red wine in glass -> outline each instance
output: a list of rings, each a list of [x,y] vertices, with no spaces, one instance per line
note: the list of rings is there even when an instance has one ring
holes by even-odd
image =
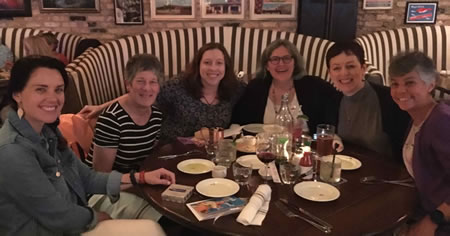
[[[264,163],[267,164],[275,160],[276,158],[276,157],[273,153],[269,152],[258,152],[257,155],[258,159]]]

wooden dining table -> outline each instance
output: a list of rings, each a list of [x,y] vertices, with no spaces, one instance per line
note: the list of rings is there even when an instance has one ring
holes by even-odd
[[[346,182],[336,186],[340,193],[340,197],[334,201],[326,202],[316,202],[304,199],[295,194],[293,190],[294,185],[278,184],[269,181],[272,191],[271,200],[268,213],[261,226],[244,226],[236,221],[238,213],[233,214],[222,217],[214,223],[212,219],[199,222],[185,204],[162,200],[161,194],[168,186],[156,186],[142,185],[138,187],[141,195],[149,201],[152,206],[165,216],[180,224],[208,235],[307,235],[325,235],[320,231],[301,219],[287,217],[274,203],[281,198],[288,199],[289,203],[303,208],[324,220],[333,226],[332,235],[363,235],[370,232],[376,232],[393,226],[402,216],[411,214],[418,201],[416,189],[408,187],[389,184],[379,184],[369,185],[360,183],[360,179],[365,176],[374,176],[386,179],[403,179],[409,176],[403,165],[361,147],[346,145],[345,149],[342,154],[348,155],[359,159],[363,165],[358,169],[349,171],[343,170],[342,175]],[[192,158],[206,158],[206,154],[165,160],[157,159],[159,155],[178,154],[196,148],[194,145],[186,145],[176,142],[161,147],[143,162],[142,170],[153,170],[163,167],[175,173],[177,184],[194,186],[200,181],[211,177],[211,173],[195,175],[185,174],[177,169],[177,164],[181,161]],[[245,198],[250,196],[264,180],[259,175],[255,170],[247,186],[242,186],[236,196]],[[186,202],[191,202],[208,199],[194,190],[194,194]],[[228,178],[233,180],[231,168],[228,168]]]

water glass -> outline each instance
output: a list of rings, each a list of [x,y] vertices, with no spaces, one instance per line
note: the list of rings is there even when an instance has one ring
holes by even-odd
[[[276,157],[276,162],[279,163],[285,162],[290,160],[292,153],[292,136],[293,135],[288,132],[279,132],[281,133],[276,133],[272,134],[272,135],[274,139],[273,150]]]
[[[227,168],[224,166],[215,166],[212,171],[212,177],[215,178],[225,178],[227,175]]]
[[[288,162],[285,162],[280,164],[280,171],[281,179],[284,184],[292,184],[296,182],[300,175],[300,170],[299,166]]]
[[[241,185],[245,185],[248,184],[249,179],[252,173],[252,169],[251,165],[249,166],[244,166],[238,163],[239,162],[234,162],[232,166],[233,175],[234,179],[237,183]]]
[[[231,163],[235,161],[236,159],[236,148],[232,140],[230,139],[221,139],[223,140],[219,140],[215,158],[214,161],[217,165],[221,165],[226,167],[230,167]]]
[[[319,124],[317,127],[317,139],[316,148],[318,155],[323,156],[329,155],[333,153],[333,144],[332,146],[333,139],[335,132],[335,128],[333,125],[325,124]]]
[[[332,154],[327,156],[323,156],[321,159],[320,164],[320,179],[325,182],[334,183],[338,183],[341,179],[341,161],[339,158],[335,158],[334,164],[334,168],[332,160],[333,158]],[[333,174],[332,172],[333,169]]]

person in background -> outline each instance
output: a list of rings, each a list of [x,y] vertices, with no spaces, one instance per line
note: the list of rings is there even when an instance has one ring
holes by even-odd
[[[56,54],[51,47],[47,42],[44,37],[43,37],[39,35],[34,35],[28,37],[24,39],[24,45],[25,55],[39,55],[53,57],[59,60],[61,59],[56,55]]]
[[[107,213],[94,210],[87,205],[87,194],[107,194],[113,203],[118,200],[120,190],[125,190],[137,182],[144,184],[159,184],[168,185],[176,182],[173,173],[163,169],[136,174],[122,174],[118,172],[102,173],[94,171],[81,162],[68,147],[66,142],[57,128],[58,118],[65,100],[64,93],[68,79],[63,63],[54,58],[45,56],[27,56],[17,61],[12,68],[7,97],[11,103],[12,108],[4,125],[0,130],[0,184],[0,234],[5,235],[159,235],[165,235],[158,224],[149,220],[112,220]]]
[[[399,109],[398,105],[392,100],[388,87],[374,84],[364,80],[366,70],[366,66],[364,60],[364,52],[361,46],[357,43],[353,41],[349,42],[335,43],[328,51],[326,55],[326,61],[332,83],[341,92],[329,97],[329,103],[334,103],[333,111],[337,126],[337,134],[346,142],[354,143],[387,156],[393,156],[400,161],[403,142],[408,123],[410,119],[407,113]],[[319,88],[320,93],[324,90]],[[327,87],[324,91],[328,91]]]
[[[0,71],[9,71],[12,67],[14,62],[14,58],[13,54],[9,48],[6,45],[0,44]]]
[[[54,34],[50,32],[46,32],[39,35],[44,38],[52,50],[54,54],[54,58],[55,57],[61,61],[66,65],[69,64],[69,61],[65,55],[61,53],[58,53],[57,50],[59,42],[58,40]]]
[[[268,45],[262,53],[256,77],[250,81],[243,95],[237,104],[233,112],[233,123],[237,123],[243,125],[253,123],[261,123],[270,124],[275,122],[275,116],[281,105],[281,96],[287,92],[289,95],[289,105],[291,114],[296,118],[303,114],[309,117],[308,126],[310,132],[314,134],[317,124],[334,122],[333,115],[328,108],[327,97],[337,91],[324,80],[318,77],[306,75],[303,58],[300,55],[296,46],[287,40],[279,39]],[[316,92],[317,88],[326,88],[320,93]]]
[[[439,75],[432,60],[421,52],[406,52],[399,54],[392,59],[389,68],[389,75],[391,79],[391,94],[393,99],[403,111],[408,112],[412,119],[412,123],[407,134],[407,139],[403,146],[403,160],[408,171],[415,180],[416,186],[419,193],[421,205],[425,214],[421,217],[416,217],[417,222],[409,228],[408,235],[450,235],[450,118],[450,105],[443,103],[437,103],[430,94],[436,85]]]
[[[232,62],[230,57],[223,45],[218,43],[207,43],[201,47],[194,57],[192,61],[187,67],[185,72],[178,77],[167,81],[162,87],[157,99],[157,106],[162,110],[164,117],[161,133],[161,142],[166,143],[174,141],[178,137],[187,137],[194,136],[194,133],[204,127],[229,127],[233,108],[243,91],[244,85],[238,81],[235,75]],[[94,117],[111,102],[98,106],[85,106],[79,113],[88,118]]]
[[[106,108],[98,118],[95,130],[94,140],[86,161],[89,166],[93,167],[96,171],[107,172],[114,170],[124,173],[139,169],[139,165],[154,149],[159,140],[162,118],[162,113],[154,104],[160,90],[159,81],[162,77],[162,66],[156,57],[148,54],[138,54],[129,59],[125,69],[125,82],[128,92],[126,96],[122,96]],[[110,213],[110,215],[122,218],[139,218],[157,221],[162,216],[151,207],[147,201],[130,193],[122,192],[120,201],[112,205],[106,195],[95,195],[89,200],[89,204],[95,208]],[[123,211],[123,205],[127,206],[126,211]]]

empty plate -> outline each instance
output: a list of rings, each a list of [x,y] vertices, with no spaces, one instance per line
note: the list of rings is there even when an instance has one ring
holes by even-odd
[[[246,167],[250,167],[251,164],[252,169],[260,169],[265,167],[264,163],[259,160],[256,155],[246,155],[239,157],[236,161],[241,165]]]
[[[306,181],[298,183],[294,187],[294,192],[299,196],[305,199],[318,202],[326,202],[335,200],[340,197],[340,193],[338,189],[331,185],[326,183],[314,181]]]
[[[344,170],[354,170],[360,168],[362,165],[362,163],[357,159],[353,157],[344,155],[337,155],[335,156],[341,160],[341,169]]]
[[[190,160],[185,160],[179,163],[178,164],[176,168],[182,172],[189,174],[203,174],[209,172],[214,168],[215,164],[212,162],[208,160],[202,159],[188,159]]]
[[[231,196],[239,191],[239,184],[231,180],[222,178],[211,178],[200,181],[195,187],[197,191],[197,192],[205,196],[210,197],[214,197],[214,198]]]
[[[264,124],[248,124],[244,126],[243,129],[248,132],[256,134],[259,133],[264,132],[263,125]]]

